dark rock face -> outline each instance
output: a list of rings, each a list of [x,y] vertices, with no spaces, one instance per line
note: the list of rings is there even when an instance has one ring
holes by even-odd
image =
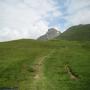
[[[48,28],[48,32],[46,34],[39,37],[38,40],[49,40],[53,39],[61,34],[61,32],[53,28],[49,29]]]

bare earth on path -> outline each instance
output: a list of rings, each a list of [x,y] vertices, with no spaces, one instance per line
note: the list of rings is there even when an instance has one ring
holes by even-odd
[[[56,50],[52,50],[48,55],[38,58],[38,59],[34,66],[35,73],[31,87],[31,90],[40,90],[38,88],[38,84],[43,81],[44,81],[45,77],[43,71],[43,65],[44,61],[52,55],[55,51]]]

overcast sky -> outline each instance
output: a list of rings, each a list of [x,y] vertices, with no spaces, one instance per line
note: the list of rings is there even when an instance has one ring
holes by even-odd
[[[16,39],[27,38],[35,39],[41,35],[43,35],[48,29],[49,28],[53,27],[57,28],[61,31],[63,32],[65,30],[69,27],[74,25],[83,24],[90,24],[90,0],[0,0],[0,41],[4,41]]]

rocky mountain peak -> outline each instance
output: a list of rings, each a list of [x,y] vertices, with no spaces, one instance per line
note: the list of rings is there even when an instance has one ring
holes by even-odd
[[[49,28],[46,34],[39,37],[38,39],[41,40],[49,40],[53,39],[61,34],[61,32],[54,28],[50,28],[50,30]]]

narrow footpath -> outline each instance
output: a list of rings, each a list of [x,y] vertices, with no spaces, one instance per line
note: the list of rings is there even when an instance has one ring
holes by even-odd
[[[41,90],[39,89],[40,87],[40,82],[44,82],[45,77],[43,71],[44,61],[48,59],[47,58],[51,57],[54,53],[55,51],[56,50],[51,50],[51,51],[48,55],[41,57],[36,60],[37,61],[34,66],[35,72],[35,73],[31,87],[31,90]]]

